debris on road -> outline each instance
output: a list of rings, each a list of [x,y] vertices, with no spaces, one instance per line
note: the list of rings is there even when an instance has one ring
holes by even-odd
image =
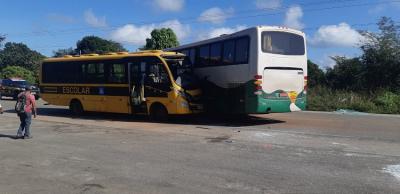
[[[390,174],[395,177],[400,181],[400,165],[388,165],[387,167],[383,169],[383,171]]]
[[[353,110],[347,109],[339,109],[335,111],[334,112],[334,113],[341,114],[356,115],[366,115],[370,113],[361,112]]]

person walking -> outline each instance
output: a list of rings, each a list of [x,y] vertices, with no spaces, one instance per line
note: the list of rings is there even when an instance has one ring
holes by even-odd
[[[31,88],[27,87],[24,92],[22,92],[18,95],[18,99],[25,97],[25,103],[24,112],[18,114],[21,123],[17,133],[17,138],[29,139],[33,137],[32,136],[30,132],[30,127],[32,119],[32,113],[34,118],[36,118],[37,114],[35,98],[31,93]]]
[[[0,114],[3,114],[3,109],[1,103],[1,94],[0,96]]]
[[[1,91],[0,92],[0,114],[3,114],[3,109],[1,103],[2,98]]]

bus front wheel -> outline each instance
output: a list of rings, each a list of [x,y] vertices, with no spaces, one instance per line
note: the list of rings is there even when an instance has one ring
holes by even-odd
[[[168,113],[167,109],[161,104],[158,103],[154,104],[153,104],[150,109],[150,114],[149,116],[152,121],[162,122],[166,122],[168,119]]]
[[[79,116],[83,114],[84,111],[81,103],[79,102],[81,101],[76,100],[72,100],[69,107],[71,114],[75,116]]]

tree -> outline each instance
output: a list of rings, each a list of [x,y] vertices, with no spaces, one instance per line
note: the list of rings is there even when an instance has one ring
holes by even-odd
[[[179,42],[176,35],[172,29],[168,28],[163,28],[159,29],[154,29],[151,33],[151,39],[147,38],[146,41],[146,45],[140,50],[162,50],[162,49],[174,47],[179,46]]]
[[[86,36],[81,40],[77,42],[77,48],[75,49],[76,53],[87,54],[94,53],[103,54],[109,52],[118,52],[127,51],[121,44],[113,41],[103,39],[99,37],[93,36]]]
[[[383,16],[378,23],[379,31],[378,33],[362,32],[366,42],[362,44],[361,49],[364,52],[360,59],[365,66],[365,74],[366,84],[371,91],[378,88],[388,88],[392,90],[400,90],[400,35],[399,31],[400,27],[391,19]]]
[[[74,55],[78,54],[75,49],[74,50],[71,46],[71,48],[65,49],[60,49],[56,51],[53,51],[53,57],[62,57],[66,55]]]
[[[37,80],[33,72],[26,69],[22,67],[18,66],[8,66],[4,68],[3,69],[1,75],[0,73],[0,78],[3,78],[19,77],[24,79],[31,83],[36,83],[37,81]]]
[[[364,69],[363,65],[359,59],[360,58],[353,58],[349,59],[344,57],[337,56],[332,58],[337,64],[332,68],[328,68],[326,74],[326,78],[329,86],[334,89],[357,90],[364,90],[363,86],[365,85],[364,76]]]
[[[307,84],[310,88],[319,85],[325,85],[326,83],[325,73],[320,69],[318,65],[309,60],[307,61],[308,71],[308,77]]]
[[[4,47],[4,49],[0,51],[0,64],[4,67],[12,65],[26,68],[28,70],[38,73],[39,65],[41,61],[46,57],[36,51],[32,50],[22,43],[19,43],[7,42]]]

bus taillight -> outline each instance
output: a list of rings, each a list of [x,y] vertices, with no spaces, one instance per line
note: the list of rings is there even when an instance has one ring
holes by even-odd
[[[254,76],[255,80],[254,82],[255,86],[255,90],[254,94],[257,95],[261,95],[262,93],[262,85],[261,87],[262,81],[262,76],[260,75],[256,75]]]

